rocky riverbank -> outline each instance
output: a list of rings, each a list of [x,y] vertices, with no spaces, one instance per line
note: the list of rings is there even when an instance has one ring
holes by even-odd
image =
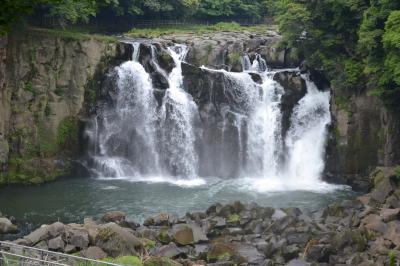
[[[183,218],[161,213],[147,219],[142,225],[126,220],[124,213],[116,211],[105,214],[99,222],[87,217],[82,224],[65,224],[58,222],[44,226],[13,242],[18,244],[67,253],[95,259],[103,259],[108,257],[137,256],[143,265],[393,265],[390,261],[400,258],[400,181],[392,168],[377,168],[370,176],[375,186],[371,193],[359,197],[353,200],[346,200],[312,213],[304,212],[297,208],[275,209],[268,207],[262,207],[256,204],[245,204],[238,202],[228,205],[214,204],[204,212],[187,213]],[[0,218],[0,233],[16,232],[16,228],[7,218]]]

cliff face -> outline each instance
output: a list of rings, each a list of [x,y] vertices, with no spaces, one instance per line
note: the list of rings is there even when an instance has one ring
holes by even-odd
[[[13,34],[0,41],[0,164],[2,165],[0,183],[37,183],[50,180],[69,171],[72,162],[79,153],[80,122],[85,116],[90,106],[96,99],[96,78],[102,75],[112,63],[130,58],[130,47],[125,44],[91,38],[71,38],[54,36],[33,32],[23,34]]]
[[[353,94],[349,99],[334,90],[331,104],[333,121],[329,143],[327,149],[327,156],[326,169],[327,179],[331,181],[345,183],[351,185],[354,189],[361,190],[367,190],[371,185],[371,180],[368,174],[377,166],[394,166],[400,163],[400,114],[387,109],[379,99],[373,96],[369,96],[365,93]]]

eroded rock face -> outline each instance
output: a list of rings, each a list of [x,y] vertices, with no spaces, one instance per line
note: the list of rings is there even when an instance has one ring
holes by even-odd
[[[6,38],[0,38],[0,173],[0,184],[7,183],[38,183],[49,180],[71,171],[70,159],[75,158],[79,155],[80,121],[95,103],[97,78],[102,77],[110,65],[129,59],[132,53],[132,49],[130,45],[122,43],[103,41],[92,38],[75,40],[41,33],[34,31],[20,33],[13,33]]]

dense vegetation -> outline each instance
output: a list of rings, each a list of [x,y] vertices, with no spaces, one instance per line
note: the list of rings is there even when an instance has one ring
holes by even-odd
[[[318,0],[314,1],[302,0],[271,0],[269,5],[270,11],[274,12],[285,41],[285,45],[296,50],[307,59],[309,65],[323,69],[335,87],[343,92],[358,92],[368,88],[368,93],[380,96],[388,106],[399,109],[400,103],[400,1],[394,0]]]

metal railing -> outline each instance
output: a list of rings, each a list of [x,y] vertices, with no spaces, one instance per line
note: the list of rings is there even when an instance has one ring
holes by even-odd
[[[0,241],[0,266],[29,266],[33,265],[44,266],[90,266],[121,266],[118,264],[95,260],[72,255],[26,246],[15,244],[10,242],[6,242]]]

